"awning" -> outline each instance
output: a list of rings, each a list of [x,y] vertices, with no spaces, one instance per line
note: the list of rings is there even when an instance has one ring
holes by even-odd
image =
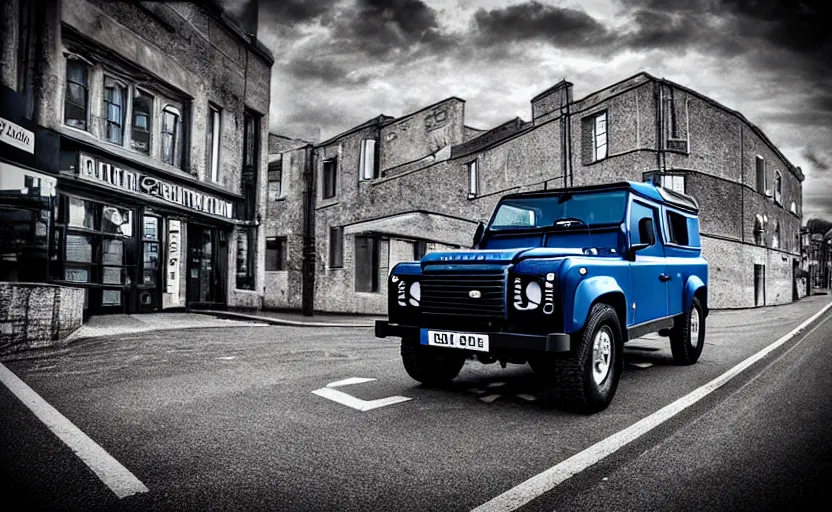
[[[455,246],[470,247],[477,222],[441,214],[420,211],[418,212],[411,212],[359,222],[344,226],[344,235],[376,234],[407,239],[418,240]]]

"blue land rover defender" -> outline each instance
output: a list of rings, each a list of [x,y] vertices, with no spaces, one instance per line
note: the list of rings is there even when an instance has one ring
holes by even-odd
[[[414,379],[427,385],[441,384],[455,378],[468,358],[485,363],[528,363],[543,381],[545,393],[562,405],[585,412],[597,412],[607,407],[615,394],[623,365],[623,343],[654,331],[669,337],[674,363],[682,365],[695,364],[703,349],[707,308],[708,263],[701,255],[697,201],[692,197],[646,183],[626,182],[612,184],[507,195],[500,200],[487,224],[479,223],[471,250],[429,253],[419,262],[398,263],[390,272],[388,321],[376,321],[376,337],[401,337],[401,354],[406,372]]]

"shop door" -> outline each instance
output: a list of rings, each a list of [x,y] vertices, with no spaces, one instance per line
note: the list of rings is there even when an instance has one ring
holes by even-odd
[[[225,281],[227,274],[227,244],[224,234],[216,230],[193,225],[188,226],[188,279],[187,294],[189,306],[207,306],[225,304]]]

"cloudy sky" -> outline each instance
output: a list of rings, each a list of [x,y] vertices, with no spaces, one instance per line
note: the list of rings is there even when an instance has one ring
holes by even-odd
[[[793,164],[804,169],[804,217],[821,216],[832,219],[832,28],[827,0],[289,0],[260,0],[259,38],[275,55],[272,86],[271,131],[314,141],[325,139],[382,113],[397,117],[452,95],[466,100],[466,125],[487,129],[517,116],[530,120],[530,98],[564,78],[572,82],[576,99],[641,71],[688,86],[742,113],[765,132]],[[223,0],[230,12],[238,12],[246,0]]]

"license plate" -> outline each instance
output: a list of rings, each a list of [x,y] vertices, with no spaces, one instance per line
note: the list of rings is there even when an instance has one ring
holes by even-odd
[[[485,334],[464,333],[458,332],[427,330],[427,345],[472,350],[487,352],[489,351],[489,336]]]

